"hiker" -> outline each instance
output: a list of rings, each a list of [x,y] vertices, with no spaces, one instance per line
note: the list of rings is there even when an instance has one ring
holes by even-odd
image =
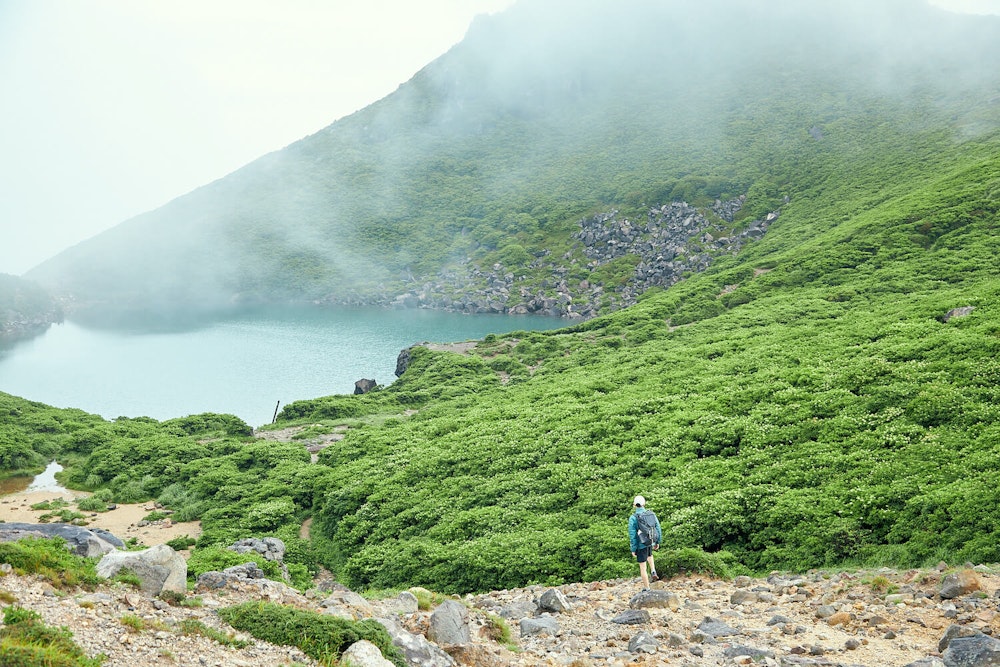
[[[628,522],[628,530],[632,555],[636,558],[639,566],[643,588],[648,588],[651,579],[656,582],[659,578],[656,572],[652,552],[658,549],[662,533],[658,519],[654,513],[645,508],[646,501],[644,497],[640,495],[634,498],[634,511]],[[647,560],[649,564],[649,576],[646,567]]]

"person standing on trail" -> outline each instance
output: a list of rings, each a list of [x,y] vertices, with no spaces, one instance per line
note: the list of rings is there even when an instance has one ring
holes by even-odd
[[[649,588],[650,578],[656,582],[659,578],[655,569],[653,551],[658,550],[662,533],[659,521],[655,514],[645,508],[646,501],[644,497],[640,495],[634,498],[634,513],[629,517],[628,529],[631,551],[639,565],[640,572],[643,588]],[[649,576],[646,566],[648,560],[649,566]]]

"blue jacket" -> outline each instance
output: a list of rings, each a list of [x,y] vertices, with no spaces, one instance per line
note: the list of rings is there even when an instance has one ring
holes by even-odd
[[[637,506],[634,513],[630,517],[628,523],[628,530],[630,542],[631,552],[636,552],[641,546],[637,534],[637,515],[648,510]],[[658,518],[657,517],[656,522],[657,533],[662,537],[662,532]]]

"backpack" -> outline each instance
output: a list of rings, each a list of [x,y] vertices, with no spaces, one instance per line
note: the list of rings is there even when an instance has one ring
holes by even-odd
[[[655,544],[659,544],[661,537],[660,532],[657,527],[657,520],[656,516],[652,511],[644,510],[636,515],[636,520],[637,536],[641,545],[645,547]]]

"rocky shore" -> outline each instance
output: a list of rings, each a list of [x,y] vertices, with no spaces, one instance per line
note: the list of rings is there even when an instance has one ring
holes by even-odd
[[[45,332],[51,324],[63,322],[63,309],[47,293],[34,283],[6,274],[0,274],[0,343],[33,337]]]
[[[734,226],[733,221],[745,203],[745,195],[729,201],[717,200],[708,210],[702,210],[682,201],[648,209],[645,220],[630,220],[614,210],[580,220],[572,238],[572,249],[557,258],[548,250],[541,251],[522,274],[496,263],[489,270],[468,263],[399,293],[386,293],[337,299],[337,303],[398,308],[426,308],[465,313],[530,314],[569,318],[588,318],[635,304],[639,296],[652,287],[670,287],[688,274],[706,270],[717,257],[738,252],[746,243],[762,238],[780,213],[772,212],[762,219]],[[616,278],[607,282],[594,277],[611,268]],[[623,261],[629,265],[624,273],[614,263]]]

